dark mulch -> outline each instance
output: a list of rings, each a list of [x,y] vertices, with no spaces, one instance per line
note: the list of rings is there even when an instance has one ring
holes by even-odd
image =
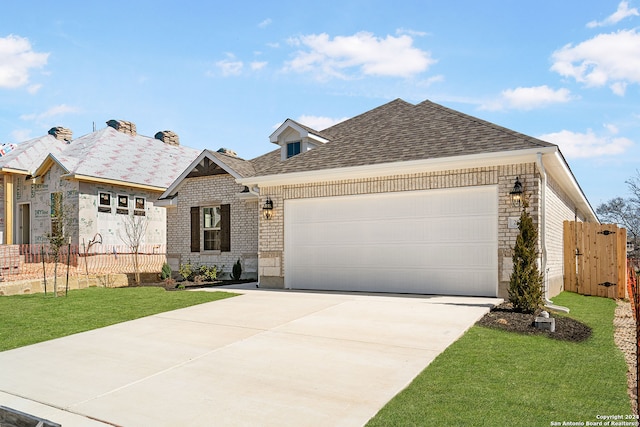
[[[565,341],[578,342],[584,341],[590,337],[592,332],[591,328],[583,323],[569,317],[561,316],[550,311],[550,316],[555,318],[555,332],[552,333],[548,331],[538,329],[534,325],[536,314],[527,314],[514,311],[511,303],[503,303],[493,309],[477,322],[483,326],[522,334],[535,335],[545,335],[551,338]]]
[[[254,280],[218,280],[211,282],[194,282],[188,281],[174,282],[167,282],[163,281],[157,282],[140,283],[139,285],[129,285],[132,286],[147,286],[162,287],[169,291],[175,291],[189,289],[213,288],[227,285],[256,282]]]

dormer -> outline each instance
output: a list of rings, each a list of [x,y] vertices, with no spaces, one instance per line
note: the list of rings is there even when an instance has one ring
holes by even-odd
[[[271,142],[281,147],[281,160],[283,161],[294,156],[312,149],[329,141],[326,138],[322,137],[319,132],[298,123],[288,118],[270,137]]]

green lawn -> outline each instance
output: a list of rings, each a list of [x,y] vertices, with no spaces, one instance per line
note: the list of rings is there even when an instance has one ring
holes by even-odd
[[[581,343],[562,342],[542,336],[527,336],[475,326],[434,360],[410,385],[387,404],[367,425],[373,426],[549,426],[553,423],[598,421],[597,415],[630,415],[631,411],[627,390],[626,365],[622,354],[613,343],[613,317],[616,304],[613,300],[595,297],[586,297],[566,292],[553,299],[554,303],[569,307],[571,316],[589,325],[593,330],[592,337]]]
[[[7,296],[0,296],[0,351],[6,350],[98,328],[158,313],[230,297],[236,294],[221,292],[169,292],[157,287],[136,287],[132,288],[92,288],[70,291],[67,297],[62,296],[55,298],[50,294],[46,297],[42,294]]]

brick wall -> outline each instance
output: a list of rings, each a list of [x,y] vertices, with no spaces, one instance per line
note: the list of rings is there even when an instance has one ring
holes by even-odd
[[[261,188],[260,207],[269,196],[274,203],[273,216],[271,220],[259,219],[259,275],[261,286],[284,287],[284,201],[290,199],[337,196],[449,188],[488,185],[498,185],[498,232],[499,296],[506,297],[512,265],[511,260],[518,230],[508,227],[509,218],[519,218],[520,209],[511,206],[509,194],[517,176],[523,184],[525,193],[528,198],[534,223],[538,223],[539,213],[539,202],[538,189],[540,185],[540,179],[534,163],[513,165],[443,171],[326,182],[309,184],[266,187]]]
[[[240,258],[243,269],[243,278],[257,278],[258,250],[258,203],[256,198],[248,199],[238,195],[243,191],[244,186],[237,184],[232,176],[225,174],[185,179],[179,190],[177,207],[167,208],[167,245],[168,259],[173,271],[177,272],[180,264],[190,263],[194,265],[202,265],[223,267],[224,277],[228,277],[235,262]],[[201,235],[201,252],[191,252],[191,228],[190,209],[194,206],[203,207],[220,205],[230,203],[231,241],[231,252],[209,251],[202,251],[203,240]]]

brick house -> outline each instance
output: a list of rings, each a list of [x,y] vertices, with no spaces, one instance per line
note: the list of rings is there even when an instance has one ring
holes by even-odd
[[[73,245],[88,242],[99,234],[103,247],[123,245],[124,223],[135,217],[144,218],[146,229],[141,244],[164,246],[166,242],[166,214],[164,208],[156,206],[157,199],[182,170],[199,154],[197,150],[180,146],[177,135],[170,131],[159,132],[152,138],[137,134],[135,124],[130,122],[110,120],[107,127],[75,139],[70,130],[60,127],[52,128],[47,135],[17,144],[13,150],[0,158],[1,200],[2,244],[32,244],[47,243],[46,234],[50,232],[55,223],[54,200],[62,200],[67,218],[65,227]]]
[[[203,152],[161,196],[169,206],[167,245],[175,264],[185,259],[228,265],[240,257],[262,287],[493,296],[506,297],[519,216],[522,208],[513,203],[517,181],[539,232],[540,267],[545,274],[546,298],[561,292],[563,279],[563,220],[599,221],[557,146],[427,101],[414,105],[398,99],[319,132],[288,119],[269,138],[279,148],[254,160],[243,160],[225,153]],[[210,222],[212,208],[219,209],[220,222]],[[205,243],[206,239],[229,243]]]

